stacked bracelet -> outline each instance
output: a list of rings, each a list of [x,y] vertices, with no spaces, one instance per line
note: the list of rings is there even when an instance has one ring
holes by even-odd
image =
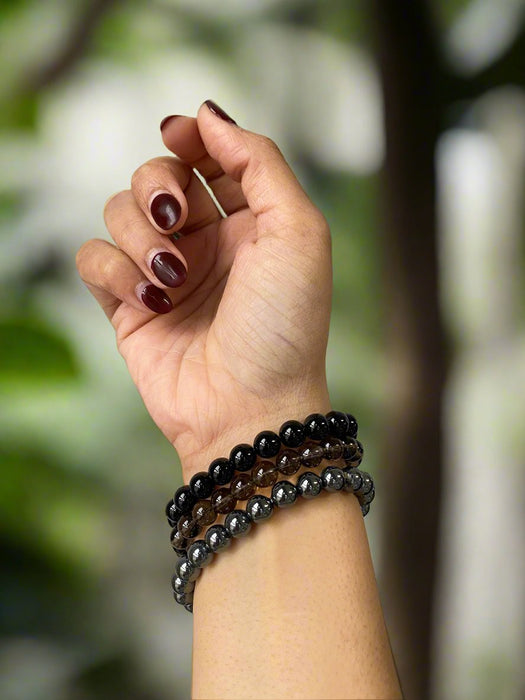
[[[220,458],[213,461],[207,472],[200,472],[193,476],[189,485],[180,487],[166,507],[168,522],[173,529],[170,537],[172,545],[179,557],[172,583],[175,600],[192,613],[193,588],[202,568],[210,563],[216,553],[229,546],[232,537],[243,537],[250,531],[252,523],[264,522],[271,516],[275,507],[288,507],[295,503],[299,495],[306,499],[315,498],[323,489],[332,492],[343,490],[357,495],[363,514],[367,514],[375,493],[371,476],[355,468],[362,462],[363,448],[357,438],[357,422],[351,415],[333,411],[325,416],[321,414],[312,414],[302,423],[291,421],[284,423],[278,434],[271,431],[263,431],[257,435],[252,446],[246,444],[238,445],[231,451],[229,459]],[[326,460],[344,460],[345,467],[330,465],[323,468],[320,475],[311,471],[302,472],[295,484],[287,480],[277,481],[279,473],[286,475],[294,474],[302,467],[316,467]],[[271,497],[256,493],[256,489],[272,486]],[[247,500],[245,510],[235,508],[238,500]],[[213,524],[220,514],[226,514],[224,524]],[[203,539],[196,539],[204,526],[209,526]]]

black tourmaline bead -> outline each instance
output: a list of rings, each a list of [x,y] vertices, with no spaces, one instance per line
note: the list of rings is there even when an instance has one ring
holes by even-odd
[[[175,493],[173,501],[176,507],[180,512],[181,514],[185,514],[189,513],[192,509],[197,500],[197,498],[191,493],[189,485],[179,487]]]
[[[256,452],[260,457],[267,458],[273,457],[280,451],[281,443],[279,436],[272,431],[262,431],[255,437],[253,446]]]
[[[357,421],[353,415],[347,413],[346,415],[348,419],[349,423],[348,435],[352,437],[356,437],[358,433],[358,425]]]
[[[251,469],[256,464],[257,455],[253,447],[248,444],[239,444],[233,448],[230,454],[230,460],[233,465],[235,470],[243,472]]]
[[[349,429],[349,421],[347,416],[345,413],[337,411],[331,411],[325,416],[328,422],[330,434],[334,437],[341,438],[347,434]]]
[[[222,550],[229,546],[231,542],[232,536],[231,534],[223,525],[217,524],[208,529],[205,535],[205,540],[207,544],[212,552],[217,552]]]
[[[197,499],[205,499],[210,496],[215,486],[215,480],[206,472],[202,471],[197,473],[190,479],[189,486],[192,493]]]
[[[231,480],[235,471],[235,468],[231,461],[226,458],[218,458],[212,461],[208,469],[208,473],[216,484],[221,485],[228,484]]]
[[[304,472],[299,478],[297,482],[297,492],[306,499],[310,499],[319,495],[323,489],[323,482],[320,476],[313,472]]]
[[[293,505],[297,499],[297,490],[295,485],[289,481],[283,480],[278,482],[272,487],[271,498],[272,501],[277,507],[282,508]]]
[[[244,510],[234,510],[226,516],[224,524],[229,533],[234,537],[237,538],[246,536],[249,532],[252,524],[250,516]]]
[[[327,466],[321,473],[321,477],[324,489],[330,492],[338,491],[344,488],[345,482],[345,477],[342,469],[334,466]]]
[[[170,541],[173,548],[177,554],[182,555],[184,554],[189,542],[189,539],[185,537],[178,529],[176,526],[170,533]]]
[[[304,422],[306,436],[314,440],[319,441],[328,438],[329,434],[330,434],[328,422],[325,416],[318,413],[308,415]]]
[[[177,509],[172,499],[167,503],[165,511],[166,515],[169,525],[173,528],[176,524],[178,519],[182,513]]]
[[[300,446],[304,442],[306,434],[305,433],[305,429],[303,424],[295,420],[291,420],[284,423],[280,428],[279,435],[283,445],[291,448]]]

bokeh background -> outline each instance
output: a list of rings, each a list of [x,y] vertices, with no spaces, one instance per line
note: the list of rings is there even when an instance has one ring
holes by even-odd
[[[4,700],[172,700],[190,698],[192,617],[171,599],[170,582],[174,562],[162,509],[182,479],[176,455],[148,416],[116,350],[112,329],[77,277],[73,257],[84,239],[106,236],[101,213],[107,196],[129,186],[130,175],[143,161],[165,152],[157,127],[162,117],[174,113],[193,114],[204,99],[214,98],[243,126],[273,137],[332,226],[336,285],[327,365],[333,404],[357,414],[367,451],[365,467],[377,477],[378,495],[367,525],[392,643],[408,700],[521,700],[525,697],[524,470],[525,320],[524,316],[525,10],[524,0],[120,0],[0,0],[0,538],[2,546],[0,589],[0,697]]]

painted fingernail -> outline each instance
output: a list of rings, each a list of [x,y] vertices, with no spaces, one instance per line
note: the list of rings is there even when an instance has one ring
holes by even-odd
[[[172,302],[165,292],[151,284],[144,287],[140,295],[142,301],[148,308],[156,313],[162,314],[170,312],[173,308]]]
[[[164,230],[168,230],[174,226],[180,218],[181,212],[181,205],[170,193],[161,193],[154,198],[150,205],[150,210],[155,223]]]
[[[207,99],[205,103],[211,112],[223,120],[229,123],[236,125],[237,123],[218,105],[214,101]]]
[[[174,255],[168,252],[160,252],[153,257],[151,264],[151,269],[160,281],[167,286],[173,288],[181,286],[186,280],[187,276],[187,272],[181,260]]]
[[[162,119],[162,120],[160,124],[160,130],[162,131],[170,121],[178,117],[180,115],[169,115]]]

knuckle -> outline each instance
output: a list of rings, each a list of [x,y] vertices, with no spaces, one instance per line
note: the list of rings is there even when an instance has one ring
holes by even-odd
[[[172,177],[171,164],[171,159],[168,157],[157,157],[149,160],[138,167],[133,173],[131,179],[131,187],[135,190],[145,190],[158,185],[158,183]]]

